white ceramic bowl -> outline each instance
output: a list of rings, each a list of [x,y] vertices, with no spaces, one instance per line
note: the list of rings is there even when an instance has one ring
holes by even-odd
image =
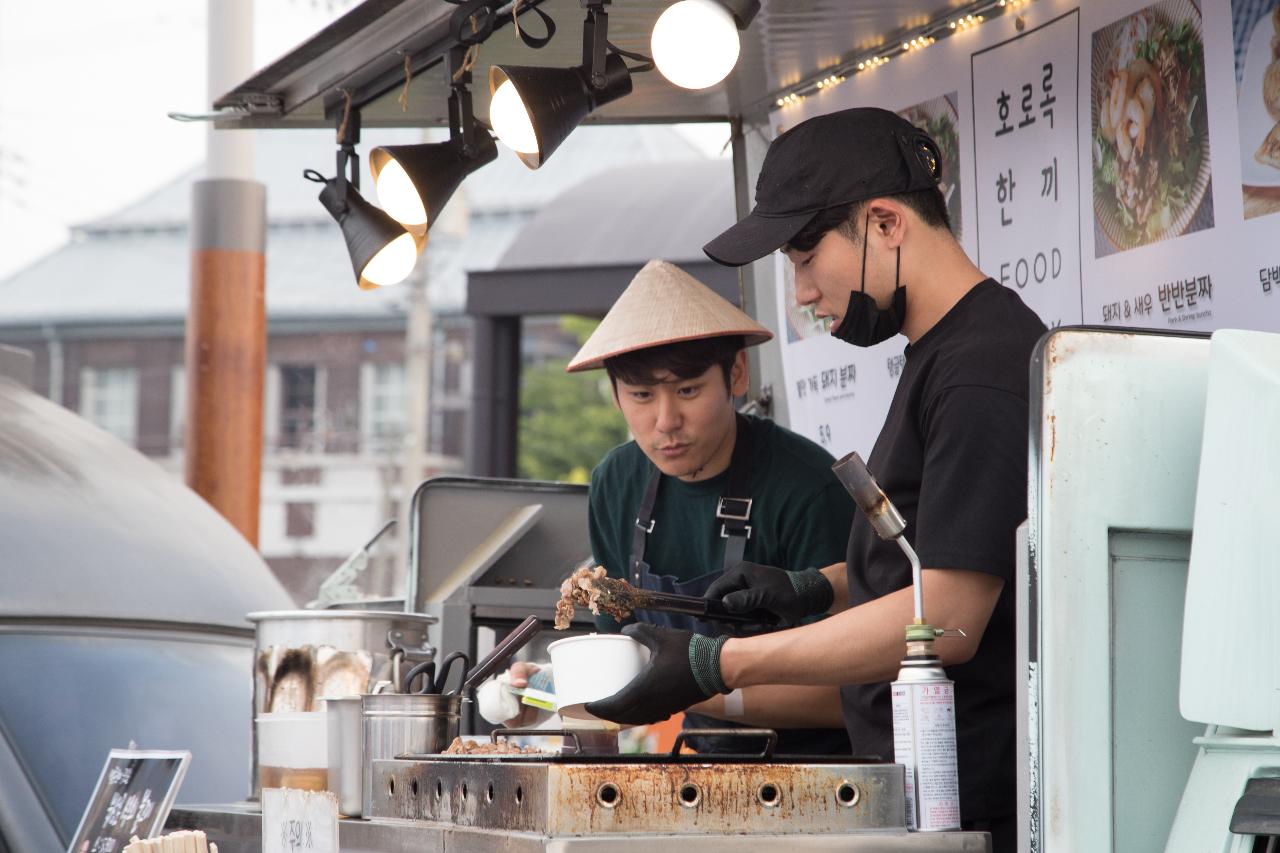
[[[648,662],[649,650],[640,643],[627,636],[618,634],[590,634],[565,638],[551,643],[548,648],[551,661],[558,713],[563,717],[582,719],[597,719],[583,708],[585,703],[609,697],[628,684]]]

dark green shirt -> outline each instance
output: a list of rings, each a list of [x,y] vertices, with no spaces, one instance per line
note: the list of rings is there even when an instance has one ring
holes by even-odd
[[[843,561],[854,508],[853,502],[830,469],[834,459],[817,444],[766,419],[752,417],[753,450],[750,485],[752,534],[745,547],[745,560],[793,570],[821,567]],[[646,558],[652,572],[685,581],[722,568],[725,542],[715,517],[717,503],[727,487],[728,471],[713,478],[689,484],[664,475],[659,489],[654,515],[655,526],[647,541]],[[611,576],[627,577],[634,521],[653,467],[634,440],[611,451],[592,472],[589,501],[589,534],[594,558]]]

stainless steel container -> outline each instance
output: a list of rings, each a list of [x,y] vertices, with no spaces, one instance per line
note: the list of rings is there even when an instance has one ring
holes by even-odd
[[[413,663],[432,659],[436,650],[428,643],[428,628],[437,621],[433,616],[390,611],[295,610],[250,613],[246,618],[256,626],[254,662],[253,719],[264,713],[321,711],[325,708],[324,696],[357,696],[371,691],[378,681],[395,679]],[[257,744],[255,735],[251,794],[256,798],[258,791]]]
[[[328,789],[337,795],[340,813],[350,817],[359,817],[362,813],[363,800],[362,725],[362,700],[360,696],[345,697],[330,697],[326,698],[328,735]]]
[[[443,752],[458,735],[462,697],[455,694],[411,694],[380,693],[362,695],[363,756],[362,762],[363,813],[367,815],[372,801],[372,761],[409,753],[422,754]]]

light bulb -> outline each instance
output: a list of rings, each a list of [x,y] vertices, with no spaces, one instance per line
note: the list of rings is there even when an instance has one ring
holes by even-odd
[[[732,71],[738,59],[740,48],[737,26],[731,14],[721,5],[713,0],[680,0],[665,10],[654,25],[651,41],[651,51],[656,67],[672,84],[689,89],[703,89],[720,82]]]
[[[412,235],[406,233],[396,238],[382,249],[369,261],[361,272],[362,278],[377,286],[386,286],[400,283],[413,271],[417,255],[417,245]]]
[[[383,209],[395,220],[406,226],[426,226],[428,217],[423,202],[417,189],[400,163],[392,157],[379,172],[376,182],[376,189],[379,201]]]
[[[516,88],[509,79],[502,82],[492,96],[490,108],[490,121],[495,133],[502,142],[516,152],[527,154],[538,154],[539,148],[537,138],[528,112]]]

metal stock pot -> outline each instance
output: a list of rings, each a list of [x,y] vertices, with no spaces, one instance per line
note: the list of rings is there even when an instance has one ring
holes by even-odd
[[[388,611],[324,610],[251,612],[246,618],[256,626],[254,662],[254,718],[264,713],[324,711],[324,697],[357,696],[371,692],[380,680],[398,684],[400,677],[412,664],[433,659],[436,650],[428,643],[428,628],[438,620],[432,615]],[[257,748],[255,736],[253,780],[256,795]]]

